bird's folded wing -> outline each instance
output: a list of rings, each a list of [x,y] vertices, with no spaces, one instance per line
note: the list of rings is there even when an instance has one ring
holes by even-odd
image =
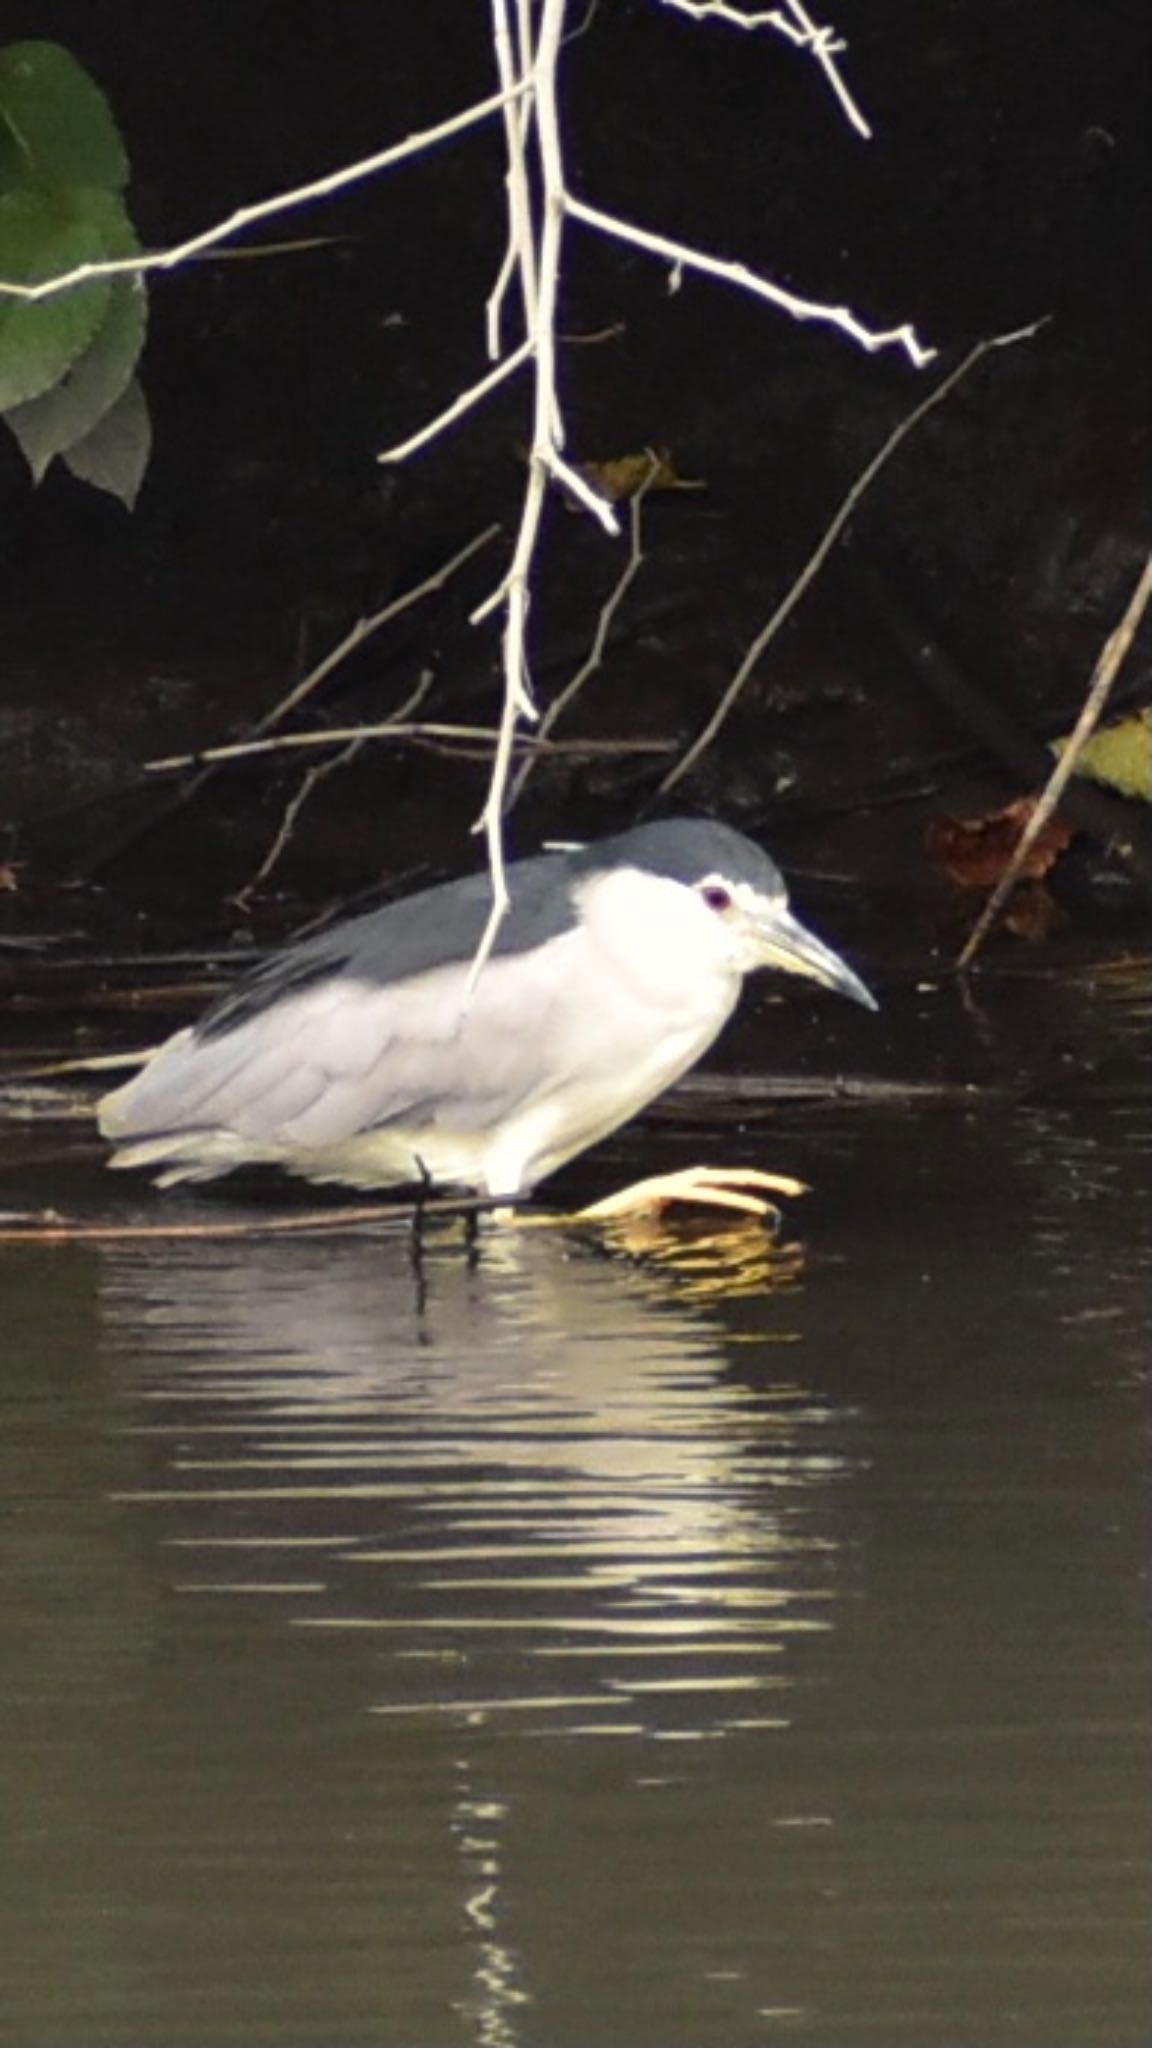
[[[329,1146],[361,1131],[393,1125],[420,1126],[435,1122],[463,1131],[484,1128],[534,1092],[549,1076],[549,1021],[560,962],[550,956],[567,942],[561,937],[535,952],[490,961],[469,995],[467,967],[444,968],[399,985],[380,985],[342,974],[285,997],[223,1032],[184,1031],[162,1046],[138,1075],[100,1104],[103,1134],[121,1143],[173,1131],[227,1130],[255,1143],[294,1147]]]

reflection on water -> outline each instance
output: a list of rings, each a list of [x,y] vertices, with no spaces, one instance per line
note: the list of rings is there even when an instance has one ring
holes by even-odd
[[[100,1304],[106,1354],[130,1386],[138,1417],[129,1425],[154,1458],[154,1480],[120,1496],[137,1511],[159,1510],[170,1592],[205,1601],[281,1602],[286,1624],[307,1635],[371,1646],[358,1703],[380,1722],[436,1731],[460,1916],[467,1932],[470,1979],[450,2005],[478,2042],[514,2048],[531,1994],[506,1892],[510,1828],[525,1821],[489,1763],[458,1744],[492,1728],[526,1745],[625,1741],[653,1751],[630,1775],[650,1795],[682,1782],[655,1748],[786,1730],[795,1647],[831,1627],[836,1541],[823,1504],[852,1466],[844,1421],[796,1375],[795,1260],[774,1258],[760,1226],[713,1237],[664,1238],[657,1270],[551,1231],[491,1233],[471,1263],[454,1233],[430,1238],[417,1276],[402,1244],[294,1244],[183,1247],[161,1264],[137,1252],[104,1261]],[[756,1323],[727,1366],[701,1294],[747,1296],[752,1272],[761,1280]]]
[[[255,1244],[240,1263],[231,1247],[182,1248],[161,1267],[139,1254],[108,1261],[101,1300],[109,1343],[149,1344],[135,1387],[151,1418],[135,1426],[166,1447],[162,1488],[133,1494],[181,1511],[173,1573],[177,1592],[275,1593],[293,1603],[300,1628],[375,1631],[392,1659],[379,1714],[522,1715],[524,1733],[579,1731],[695,1738],[749,1725],[785,1681],[773,1668],[792,1638],[827,1627],[830,1549],[819,1498],[846,1468],[828,1408],[798,1378],[785,1290],[764,1320],[755,1375],[718,1374],[714,1328],[648,1272],[553,1233],[493,1232],[472,1264],[454,1234],[428,1243],[418,1284],[402,1249],[371,1244]],[[723,1241],[689,1258],[691,1288],[724,1280]],[[746,1271],[748,1233],[736,1231],[728,1254],[736,1280]]]
[[[732,2048],[773,2039],[882,2048],[1136,2048],[1150,2037],[1145,1968],[1148,1660],[1140,1591],[1148,1544],[1142,1431],[1148,1358],[1148,1112],[1116,1103],[800,1124],[780,1152],[820,1190],[794,1221],[811,1239],[806,1258],[777,1255],[757,1228],[601,1247],[563,1232],[487,1233],[473,1262],[451,1232],[430,1236],[419,1275],[403,1241],[370,1236],[8,1254],[3,1268],[8,1365],[0,1442],[11,1514],[0,1620],[13,1650],[0,1669],[0,1745],[11,1777],[5,1848],[10,1874],[0,2038],[22,2048],[256,2048]]]

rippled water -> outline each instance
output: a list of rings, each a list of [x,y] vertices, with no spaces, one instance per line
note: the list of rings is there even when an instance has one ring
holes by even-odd
[[[767,2040],[941,2048],[1138,2048],[1152,2027],[1146,1967],[1149,1659],[1145,1623],[1150,1115],[1119,1100],[1075,1107],[803,1119],[773,1133],[772,1158],[813,1178],[804,1259],[773,1261],[756,1229],[600,1246],[563,1231],[486,1232],[472,1261],[451,1229],[429,1237],[420,1274],[399,1236],[3,1252],[5,1552],[0,1732],[8,1782],[0,2039],[22,2044],[370,2044],[375,2048],[732,2048]]]

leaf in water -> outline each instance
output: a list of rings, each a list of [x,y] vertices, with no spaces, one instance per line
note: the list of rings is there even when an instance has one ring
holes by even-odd
[[[106,317],[88,347],[58,385],[37,398],[8,410],[6,418],[30,466],[35,482],[39,483],[53,458],[85,438],[120,397],[134,371],[143,346],[147,317],[147,296],[140,281],[122,277],[112,284]],[[108,195],[109,212],[106,252],[117,257],[133,254],[139,247],[138,241],[118,202]]]
[[[1146,707],[1135,714],[1096,732],[1079,753],[1074,773],[1096,781],[1123,795],[1152,802],[1152,707]],[[1065,737],[1052,743],[1052,751],[1059,756],[1063,754],[1070,741]]]
[[[993,888],[1001,878],[1035,808],[1035,798],[1024,796],[998,811],[967,819],[944,817],[931,820],[925,832],[925,846],[930,859],[961,889]],[[1019,878],[1034,882],[1044,876],[1074,837],[1073,828],[1059,815],[1050,819],[1027,854]]]
[[[141,484],[151,450],[151,427],[147,405],[137,380],[131,380],[119,399],[84,439],[65,450],[62,458],[75,476],[117,497],[131,511]]]
[[[98,280],[40,301],[0,300],[0,412],[28,401],[51,389],[84,352],[106,316],[111,292],[110,281]],[[0,276],[18,282],[36,282],[105,256],[109,206],[117,205],[110,195],[93,190],[57,191],[30,188],[0,193]]]
[[[48,41],[28,41],[0,48],[0,169],[6,183],[24,183],[44,176],[64,183],[122,190],[128,179],[128,163],[122,140],[103,93],[66,48]]]

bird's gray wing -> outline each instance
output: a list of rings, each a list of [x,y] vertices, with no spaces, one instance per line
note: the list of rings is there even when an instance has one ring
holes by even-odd
[[[101,1112],[104,1134],[123,1142],[179,1131],[227,1130],[258,1146],[305,1147],[335,1145],[359,1132],[391,1126],[483,1131],[549,1083],[552,1030],[574,934],[551,939],[535,952],[499,957],[488,962],[470,996],[466,965],[436,969],[400,985],[379,985],[345,972],[283,996],[226,1030],[182,1032],[165,1044],[136,1078],[107,1099]]]

